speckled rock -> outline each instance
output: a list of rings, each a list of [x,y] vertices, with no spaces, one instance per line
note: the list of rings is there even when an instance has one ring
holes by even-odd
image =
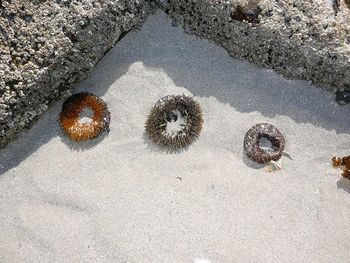
[[[51,1],[39,0],[26,1],[20,0],[5,0],[0,2],[0,149],[20,131],[31,124],[36,118],[46,110],[51,102],[56,100],[71,87],[73,83],[87,76],[88,72],[115,43],[122,35],[141,23],[151,9],[150,3],[145,0],[55,0]]]
[[[264,67],[272,68],[288,78],[310,80],[316,85],[331,90],[341,90],[350,85],[350,0],[316,0],[312,1],[300,0],[206,0],[201,1],[191,0],[158,0],[159,5],[177,21],[183,25],[186,31],[214,41],[224,47],[233,57],[245,59]]]

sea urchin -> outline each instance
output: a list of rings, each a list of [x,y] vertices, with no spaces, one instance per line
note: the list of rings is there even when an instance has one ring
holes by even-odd
[[[281,158],[283,151],[285,147],[285,140],[283,136],[279,130],[271,124],[265,123],[259,123],[250,128],[246,134],[244,140],[244,149],[247,157],[256,162],[260,164],[264,164],[269,163],[275,165],[279,169],[282,167],[276,162]],[[270,142],[271,146],[265,149],[261,145],[261,141],[264,139]]]
[[[202,128],[203,123],[202,110],[198,102],[197,102],[191,97],[183,95],[171,95],[161,98],[155,105],[149,115],[145,125],[146,132],[153,143],[173,151],[179,150],[187,147],[198,138]]]
[[[78,142],[90,140],[95,138],[105,131],[109,131],[110,117],[110,113],[105,102],[101,99],[95,95],[87,92],[82,92],[73,95],[66,100],[63,104],[62,109],[60,116],[60,125],[64,133],[72,140]],[[91,122],[85,123],[80,123],[79,118],[82,113],[84,109],[88,109],[92,110],[93,114]]]

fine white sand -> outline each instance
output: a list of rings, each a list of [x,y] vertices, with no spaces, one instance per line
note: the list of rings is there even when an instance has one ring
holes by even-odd
[[[33,128],[0,152],[0,262],[102,262],[159,263],[308,262],[350,262],[350,180],[342,179],[339,171],[332,168],[330,160],[333,155],[350,155],[350,105],[338,106],[334,101],[334,95],[314,87],[307,82],[286,80],[272,71],[258,68],[254,65],[231,58],[225,50],[209,42],[183,33],[182,28],[173,26],[164,13],[149,18],[140,31],[131,32],[108,53],[94,70],[90,78],[77,85],[75,91],[90,91],[102,97],[108,104],[112,115],[110,135],[79,147],[65,138],[57,123],[62,101],[50,109]],[[144,133],[144,123],[151,108],[158,99],[166,94],[192,94],[203,107],[205,124],[200,139],[186,151],[175,154],[166,153],[150,143]],[[283,157],[283,170],[267,174],[263,168],[246,159],[242,149],[245,132],[257,122],[268,122],[278,127],[285,136],[287,142],[286,151],[291,158]]]

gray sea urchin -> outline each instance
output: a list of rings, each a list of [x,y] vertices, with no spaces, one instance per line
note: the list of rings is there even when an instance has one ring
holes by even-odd
[[[160,146],[168,149],[174,151],[186,148],[199,137],[203,123],[202,110],[198,102],[197,102],[191,97],[183,95],[171,95],[161,98],[155,105],[149,115],[145,125],[146,132],[151,140],[151,141]]]
[[[244,140],[244,149],[247,156],[252,160],[256,162],[261,164],[265,164],[273,161],[277,161],[281,158],[285,145],[285,140],[283,136],[279,130],[271,124],[265,123],[259,123],[250,128],[246,134]],[[271,147],[268,149],[263,149],[260,145],[260,141],[263,137],[271,142]]]

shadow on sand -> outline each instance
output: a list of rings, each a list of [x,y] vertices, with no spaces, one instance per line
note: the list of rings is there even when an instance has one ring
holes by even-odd
[[[350,180],[346,178],[342,177],[337,183],[337,188],[340,189],[341,189],[349,193],[350,193]]]

